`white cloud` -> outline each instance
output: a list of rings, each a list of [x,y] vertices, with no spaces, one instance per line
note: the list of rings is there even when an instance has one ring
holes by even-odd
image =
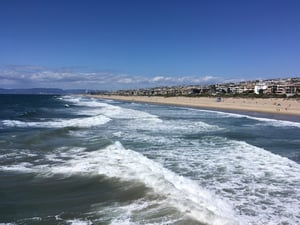
[[[105,89],[110,90],[115,89],[138,88],[156,86],[174,85],[197,84],[204,84],[210,82],[217,82],[220,78],[213,76],[165,76],[161,75],[149,77],[149,76],[136,76],[122,73],[100,72],[87,72],[67,70],[66,69],[62,70],[57,69],[55,70],[43,67],[35,66],[11,66],[0,69],[0,88],[21,88],[44,87],[51,87],[67,89],[75,88],[94,89]]]
[[[152,82],[159,82],[172,81],[172,78],[171,77],[157,76],[151,79]]]
[[[201,79],[204,81],[207,81],[214,80],[217,78],[213,76],[205,76]]]

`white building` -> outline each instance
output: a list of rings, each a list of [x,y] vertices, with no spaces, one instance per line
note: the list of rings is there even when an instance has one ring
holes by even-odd
[[[265,83],[261,82],[260,82],[256,84],[254,88],[254,93],[256,94],[260,94],[261,91],[264,91],[268,89],[268,87]]]

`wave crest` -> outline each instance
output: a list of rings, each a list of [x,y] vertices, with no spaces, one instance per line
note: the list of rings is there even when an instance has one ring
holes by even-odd
[[[27,122],[15,120],[3,120],[2,123],[4,126],[15,127],[27,127],[48,128],[57,128],[72,127],[85,128],[102,125],[110,121],[111,119],[102,115],[97,115],[97,116],[81,118],[69,119],[61,119],[53,121],[39,122]]]

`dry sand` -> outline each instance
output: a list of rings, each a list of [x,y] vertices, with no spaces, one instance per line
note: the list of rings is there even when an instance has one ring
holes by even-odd
[[[221,101],[217,101],[217,97],[166,97],[150,96],[152,97],[144,96],[128,96],[106,95],[92,95],[95,97],[106,99],[120,100],[124,101],[139,102],[170,105],[183,106],[197,107],[201,108],[221,110],[239,110],[251,112],[257,112],[277,114],[294,115],[300,116],[300,99],[269,98],[264,99],[256,98],[221,98]]]

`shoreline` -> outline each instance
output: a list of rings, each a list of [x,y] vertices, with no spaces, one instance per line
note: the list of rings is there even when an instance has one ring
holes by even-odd
[[[175,97],[147,96],[130,96],[108,95],[88,95],[97,98],[108,99],[122,101],[136,102],[156,104],[198,108],[207,109],[217,110],[221,110],[238,111],[248,113],[261,113],[277,115],[288,116],[300,116],[300,99],[289,99],[269,98],[263,99],[257,98],[222,98],[218,101],[216,97],[187,97],[179,96]]]

